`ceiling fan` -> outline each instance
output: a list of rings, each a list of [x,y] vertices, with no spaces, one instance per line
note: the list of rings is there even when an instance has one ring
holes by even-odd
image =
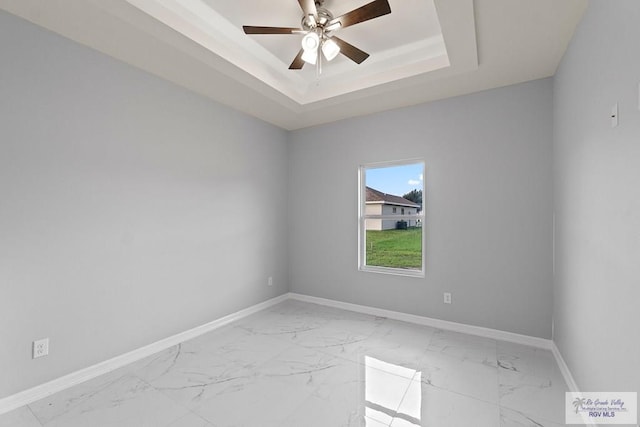
[[[322,57],[329,61],[333,60],[340,52],[358,65],[368,58],[369,54],[333,35],[334,31],[392,13],[388,0],[375,0],[363,6],[335,18],[331,12],[323,7],[324,0],[298,0],[303,13],[301,28],[252,26],[243,26],[245,34],[302,34],[301,49],[289,67],[292,71],[302,69],[305,63],[316,65],[319,74],[321,71]]]

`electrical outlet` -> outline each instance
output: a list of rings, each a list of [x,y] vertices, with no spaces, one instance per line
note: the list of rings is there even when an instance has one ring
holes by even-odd
[[[268,277],[268,286],[273,286],[273,279],[272,277]]]
[[[452,304],[452,294],[450,293],[445,292],[444,295],[444,303],[447,304]]]
[[[49,352],[49,341],[48,337],[43,339],[34,341],[33,344],[33,359],[45,356],[47,356]]]

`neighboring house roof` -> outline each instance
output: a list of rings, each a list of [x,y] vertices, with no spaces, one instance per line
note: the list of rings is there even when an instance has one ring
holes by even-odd
[[[371,204],[384,204],[401,206],[412,207],[420,208],[420,205],[413,202],[402,197],[384,193],[369,187],[366,187],[366,203]]]

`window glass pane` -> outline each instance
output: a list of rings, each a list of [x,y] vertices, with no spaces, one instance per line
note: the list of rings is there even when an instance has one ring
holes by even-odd
[[[386,166],[371,166],[361,168],[361,177],[363,181],[361,231],[361,268],[372,267],[380,267],[421,272],[423,268],[422,244],[423,240],[422,218],[414,215],[421,215],[423,200],[424,163],[419,163],[405,164],[390,164]]]
[[[365,220],[366,234],[366,265],[380,267],[417,270],[422,270],[422,228],[413,226],[405,228],[399,228],[398,221],[393,220],[371,219]],[[386,229],[381,229],[383,224]]]

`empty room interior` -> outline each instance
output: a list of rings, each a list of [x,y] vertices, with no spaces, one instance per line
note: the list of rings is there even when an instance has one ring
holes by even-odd
[[[640,372],[640,6],[638,0],[249,0],[0,0],[0,427],[102,426],[217,427],[547,427],[612,424],[636,426]],[[590,397],[612,399],[604,412],[589,408]]]

